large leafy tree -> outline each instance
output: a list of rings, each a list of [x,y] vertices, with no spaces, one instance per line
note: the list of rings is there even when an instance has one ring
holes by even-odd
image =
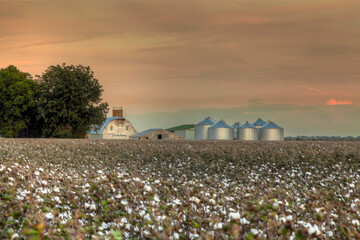
[[[39,125],[36,118],[37,116],[37,111],[36,102],[38,86],[32,79],[30,74],[22,72],[12,65],[5,68],[0,69],[0,136],[6,137],[33,136],[38,129],[36,129]]]
[[[43,135],[50,137],[66,137],[83,138],[94,126],[102,124],[106,118],[108,110],[108,103],[103,103],[101,97],[103,90],[90,67],[85,67],[81,65],[76,66],[63,64],[63,65],[50,66],[38,79],[40,91],[40,108],[44,120]]]

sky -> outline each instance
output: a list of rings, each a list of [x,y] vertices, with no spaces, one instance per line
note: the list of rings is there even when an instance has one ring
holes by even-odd
[[[255,121],[258,117],[275,122],[285,128],[285,136],[312,135],[360,136],[360,0],[229,0],[225,1],[211,0],[61,0],[0,0],[0,69],[11,64],[33,76],[42,74],[49,66],[63,63],[90,66],[104,90],[103,99],[111,106],[122,106],[126,117],[131,120],[138,131],[153,127],[165,128],[187,123],[195,123],[210,115],[218,121],[222,118],[231,124],[236,121]]]

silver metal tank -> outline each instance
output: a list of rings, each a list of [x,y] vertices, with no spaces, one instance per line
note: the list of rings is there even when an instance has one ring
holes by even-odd
[[[239,133],[239,138],[237,139],[241,140],[250,141],[257,140],[257,129],[251,124],[247,121],[246,123],[240,126]]]
[[[258,137],[259,135],[259,140],[266,141],[280,141],[284,140],[284,128],[283,128],[271,121],[268,121],[267,123],[257,130],[259,130],[259,132]]]
[[[200,122],[196,124],[195,125],[195,139],[197,140],[201,140],[208,139],[208,128],[215,123],[215,121],[209,117],[206,118]]]
[[[237,122],[232,125],[232,126],[234,130],[234,135],[233,139],[235,140],[239,139],[238,129],[240,128],[241,124],[238,122]]]
[[[208,139],[215,140],[233,140],[234,133],[234,129],[223,120],[219,120],[221,121],[215,123],[211,126],[208,129]]]

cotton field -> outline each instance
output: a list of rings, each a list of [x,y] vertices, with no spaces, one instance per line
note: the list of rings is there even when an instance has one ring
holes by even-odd
[[[325,239],[360,239],[360,142],[249,142],[227,141],[114,141],[96,140],[0,139],[0,221],[1,239],[145,239]]]

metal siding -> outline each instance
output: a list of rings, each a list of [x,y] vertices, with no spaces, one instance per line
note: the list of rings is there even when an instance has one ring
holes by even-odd
[[[282,129],[276,128],[278,129],[272,128],[265,128],[261,129],[260,127],[259,138],[259,140],[266,141],[282,141],[284,138],[284,129]]]
[[[208,131],[208,139],[215,140],[232,140],[233,138],[234,133],[232,132],[234,131],[233,128],[209,128]]]
[[[186,139],[186,130],[174,130],[174,133],[180,136],[185,139]]]
[[[239,140],[251,141],[256,140],[257,140],[257,129],[253,128],[240,128],[239,131]]]
[[[195,139],[198,140],[203,140],[208,139],[208,128],[212,125],[195,125]]]

